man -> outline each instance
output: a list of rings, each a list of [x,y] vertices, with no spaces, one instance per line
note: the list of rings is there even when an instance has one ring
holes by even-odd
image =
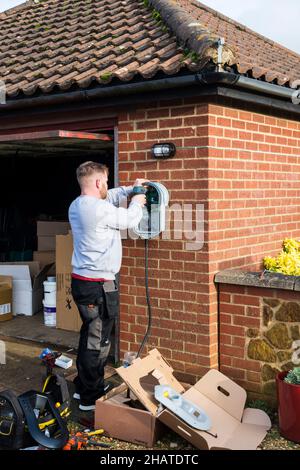
[[[115,276],[119,271],[121,266],[122,250],[120,230],[134,227],[138,225],[142,218],[142,208],[146,202],[145,195],[136,195],[132,197],[129,208],[119,207],[133,191],[133,186],[116,188],[108,191],[108,168],[104,165],[93,162],[85,162],[77,170],[77,177],[81,190],[81,195],[71,203],[69,210],[69,218],[73,235],[74,250],[72,260],[72,294],[78,308],[83,323],[81,329],[77,360],[77,367],[78,375],[74,381],[76,389],[75,398],[80,400],[79,408],[83,411],[95,410],[95,401],[105,393],[104,371],[110,348],[110,337],[113,325],[118,313],[118,293]],[[147,181],[140,179],[134,183],[139,186]]]

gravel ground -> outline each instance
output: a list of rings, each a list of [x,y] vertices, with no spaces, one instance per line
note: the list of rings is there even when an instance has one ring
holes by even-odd
[[[269,416],[273,425],[264,440],[258,448],[260,450],[300,450],[300,445],[287,440],[279,435],[278,416],[276,412],[269,408],[267,404],[260,400],[254,400],[247,403],[247,407],[259,408],[266,412]],[[164,436],[164,438],[157,442],[153,449],[154,450],[180,450],[191,450],[195,449],[192,445],[172,431],[171,431]],[[104,436],[96,440],[110,445],[109,450],[148,450],[144,447],[130,443],[109,438]],[[78,414],[77,404],[73,402],[72,405],[72,412],[73,422],[71,422],[69,428],[71,433],[74,433],[79,430],[83,432],[84,428],[83,425],[85,425],[89,422],[93,422],[92,415],[87,414],[84,420],[86,424],[78,424],[81,420],[82,414]],[[107,449],[92,446],[87,449],[90,450],[100,450],[107,451]],[[117,386],[120,379],[116,376],[109,378],[110,381],[115,378]]]
[[[275,423],[258,449],[261,450],[289,450],[291,451],[300,450],[300,445],[289,441],[280,436],[278,427]],[[153,447],[153,450],[191,450],[195,449],[192,445],[171,431]],[[120,441],[103,436],[103,437],[97,439],[98,442],[106,443],[110,445],[109,450],[146,450],[145,448],[134,444]],[[74,423],[70,423],[70,431],[72,432],[80,430],[83,430],[82,427],[78,427],[78,424]],[[108,450],[100,447],[94,447],[90,446],[87,450],[99,450],[106,451]]]
[[[280,436],[278,425],[273,425],[273,426],[262,443],[259,447],[259,449],[264,450],[300,450],[300,444],[297,444],[287,440]]]

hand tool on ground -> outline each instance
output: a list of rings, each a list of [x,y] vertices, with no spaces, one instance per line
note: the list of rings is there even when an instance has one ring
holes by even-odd
[[[78,432],[74,435],[71,436],[68,442],[64,447],[63,450],[80,450],[90,445],[100,447],[107,448],[111,447],[111,445],[106,443],[99,442],[93,439],[89,439],[92,437],[101,435],[105,432],[103,431],[105,430],[101,429],[99,430],[98,430],[86,433],[84,432]]]

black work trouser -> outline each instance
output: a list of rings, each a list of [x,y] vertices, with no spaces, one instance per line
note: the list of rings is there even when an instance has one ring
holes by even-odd
[[[111,344],[110,339],[111,333],[118,310],[118,292],[106,294],[103,288],[103,283],[99,282],[93,282],[74,279],[72,281],[72,293],[80,314],[83,323],[80,332],[80,337],[76,364],[78,375],[74,381],[76,388],[76,392],[80,394],[81,400],[81,404],[86,405],[94,404],[96,400],[104,394],[104,369],[107,362]]]

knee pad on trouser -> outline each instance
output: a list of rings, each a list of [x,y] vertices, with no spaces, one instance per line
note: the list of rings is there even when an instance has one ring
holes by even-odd
[[[109,340],[108,339],[102,342],[101,341],[100,348],[100,359],[102,360],[106,360],[109,354],[111,344]]]

